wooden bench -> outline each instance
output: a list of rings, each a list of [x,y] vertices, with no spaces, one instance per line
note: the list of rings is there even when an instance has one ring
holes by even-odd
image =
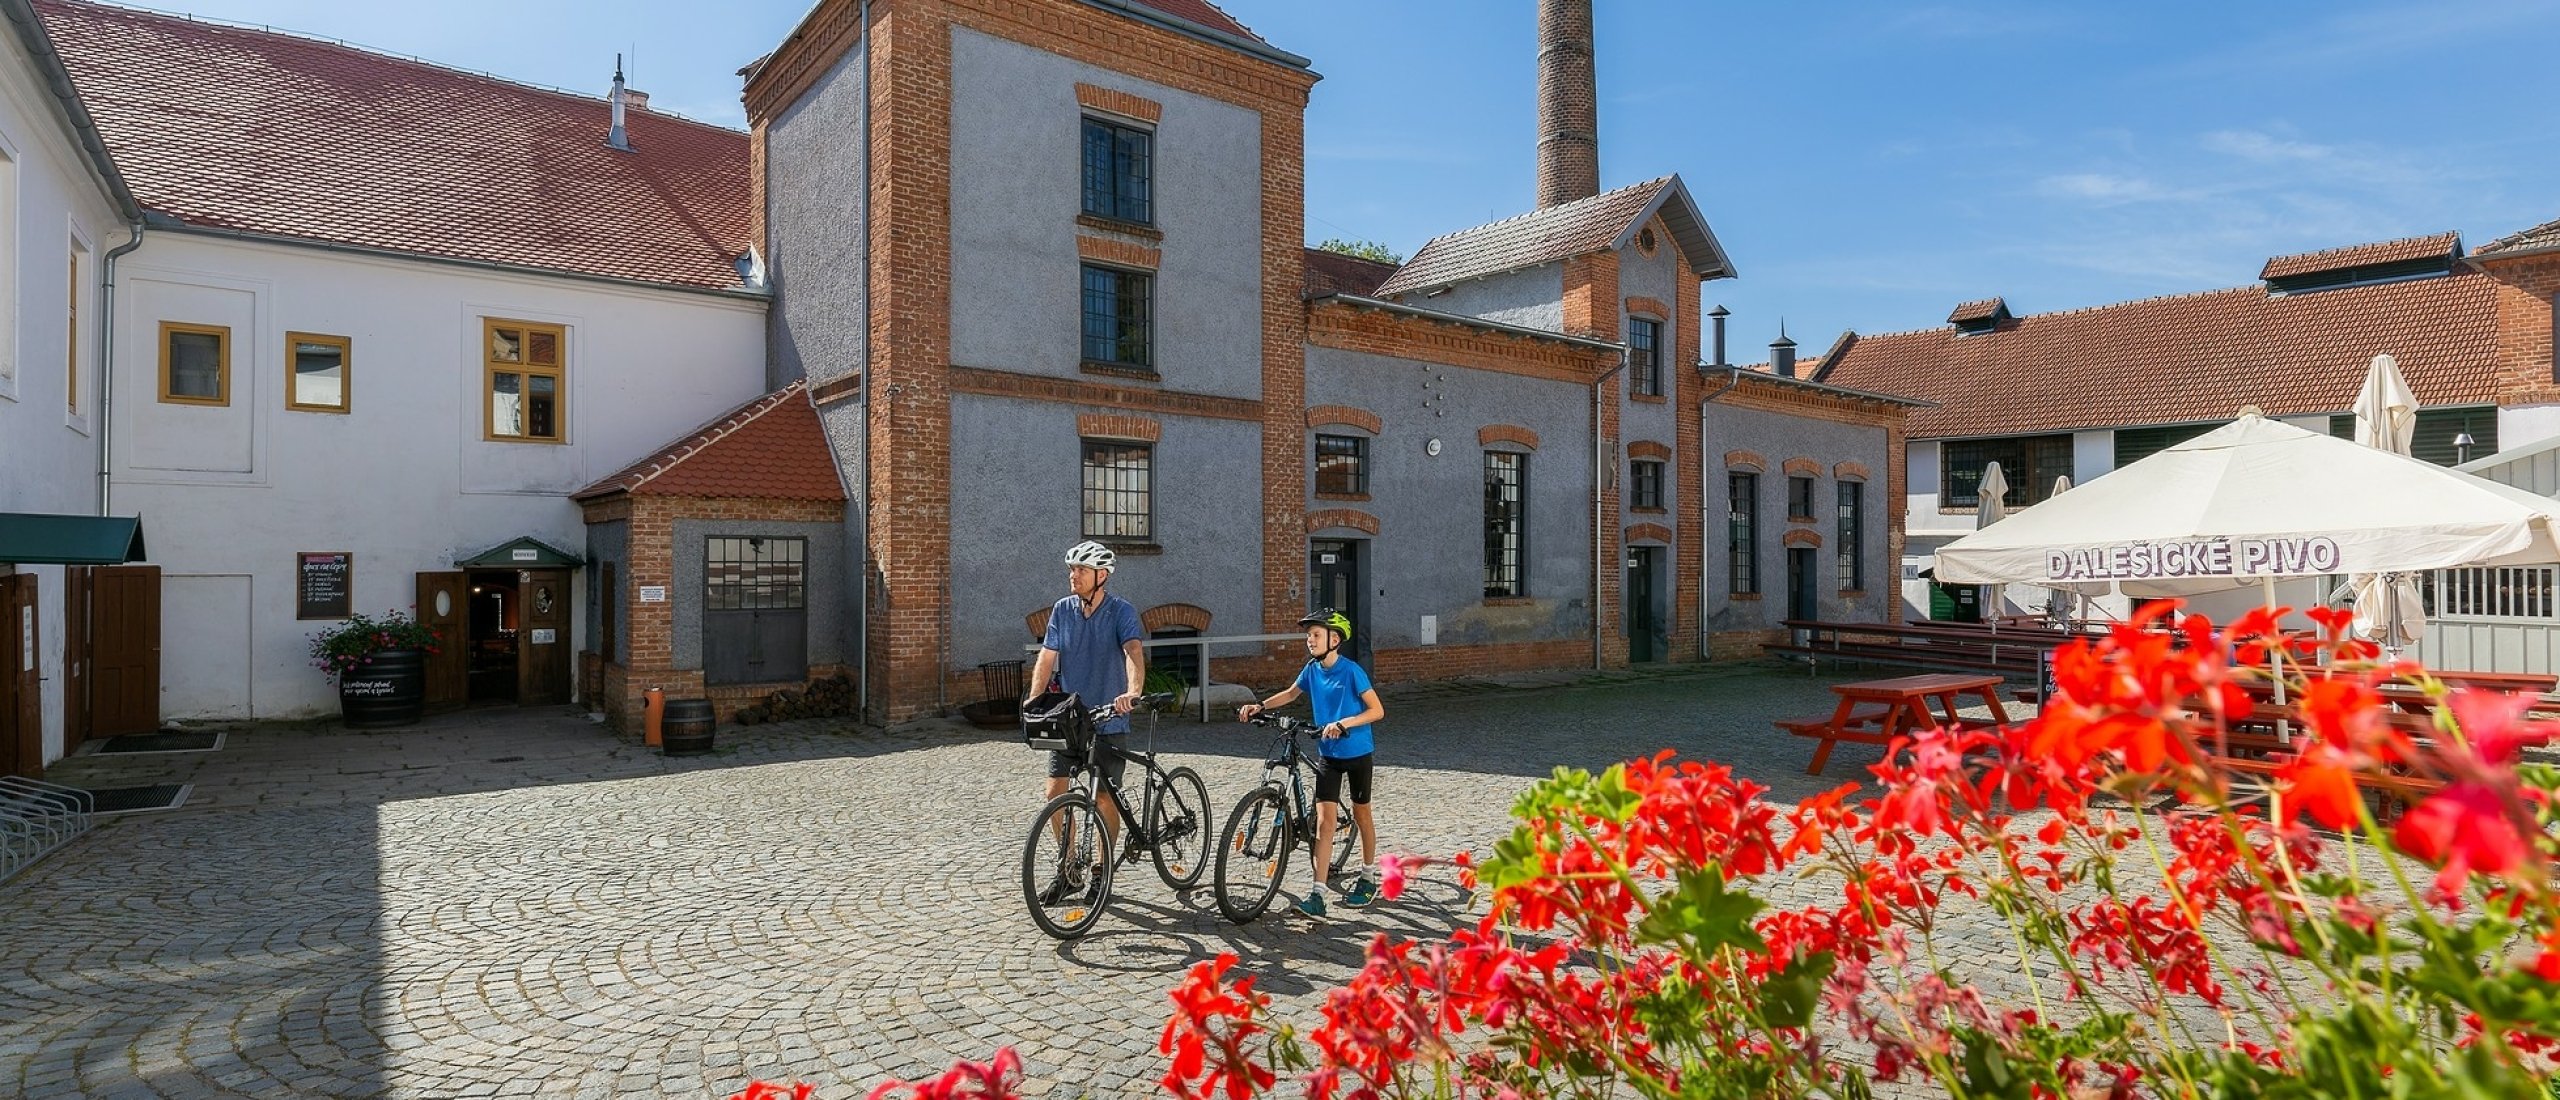
[[[1826,663],[1894,665],[1932,669],[1991,673],[2036,682],[2051,650],[2084,636],[2041,628],[1994,630],[1986,626],[1929,622],[1900,624],[1787,619],[1783,625],[1801,640],[1763,645],[1767,653],[1801,655],[1816,672]]]

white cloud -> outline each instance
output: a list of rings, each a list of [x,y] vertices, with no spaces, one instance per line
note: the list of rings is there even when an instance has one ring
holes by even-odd
[[[2085,172],[2046,176],[2036,181],[2032,189],[2038,194],[2054,198],[2073,199],[2108,205],[2136,202],[2182,201],[2200,197],[2197,193],[2168,187],[2146,178],[2097,172]]]

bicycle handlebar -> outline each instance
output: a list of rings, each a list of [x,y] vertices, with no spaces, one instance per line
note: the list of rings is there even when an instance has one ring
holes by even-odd
[[[1132,704],[1132,711],[1143,708],[1148,709],[1159,709],[1170,704],[1176,697],[1171,691],[1140,695]],[[1117,715],[1116,702],[1108,702],[1088,709],[1088,718],[1097,723],[1107,720]]]

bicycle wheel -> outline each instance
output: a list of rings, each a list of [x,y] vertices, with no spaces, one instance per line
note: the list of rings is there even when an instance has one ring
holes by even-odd
[[[1279,891],[1293,837],[1289,811],[1281,791],[1267,784],[1249,793],[1236,805],[1222,831],[1216,862],[1214,894],[1220,911],[1235,923],[1248,923],[1263,913]]]
[[[1021,889],[1031,916],[1043,931],[1058,939],[1071,939],[1089,931],[1101,916],[1110,895],[1111,844],[1096,804],[1082,791],[1071,791],[1051,800],[1036,818],[1023,849]]]
[[[1329,809],[1335,814],[1334,842],[1328,865],[1328,881],[1335,881],[1350,863],[1357,846],[1357,822],[1351,809],[1338,802],[1318,807],[1319,814]]]
[[[1206,869],[1211,824],[1205,785],[1196,772],[1185,766],[1169,771],[1150,797],[1146,830],[1152,844],[1153,861],[1162,881],[1178,892],[1196,886]]]

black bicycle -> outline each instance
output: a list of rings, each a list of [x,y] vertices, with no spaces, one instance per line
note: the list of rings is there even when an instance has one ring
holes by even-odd
[[[1134,862],[1140,852],[1150,853],[1159,878],[1178,893],[1197,884],[1205,869],[1211,821],[1205,784],[1190,767],[1162,768],[1153,751],[1130,752],[1095,731],[1115,714],[1112,705],[1087,708],[1071,693],[1052,693],[1025,704],[1022,722],[1027,746],[1069,754],[1074,761],[1074,786],[1044,805],[1024,844],[1021,877],[1023,895],[1034,921],[1044,932],[1064,940],[1082,935],[1097,922],[1110,897],[1117,852]],[[1141,801],[1133,814],[1120,785],[1111,781],[1100,765],[1102,753],[1114,753],[1144,770]],[[1119,836],[1105,825],[1098,795],[1105,792],[1124,813]],[[1162,693],[1140,697],[1137,705],[1148,710],[1150,735],[1156,710],[1172,702],[1174,695]]]
[[[1219,910],[1235,923],[1250,922],[1265,912],[1280,889],[1291,847],[1300,843],[1314,848],[1318,807],[1312,800],[1318,764],[1301,739],[1315,735],[1321,727],[1302,719],[1265,713],[1252,719],[1255,725],[1276,726],[1280,730],[1264,760],[1265,775],[1262,783],[1238,801],[1222,833],[1217,854],[1214,892]],[[1334,849],[1330,854],[1329,875],[1338,874],[1348,865],[1355,841],[1356,823],[1350,810],[1337,802],[1328,804],[1336,815]]]

